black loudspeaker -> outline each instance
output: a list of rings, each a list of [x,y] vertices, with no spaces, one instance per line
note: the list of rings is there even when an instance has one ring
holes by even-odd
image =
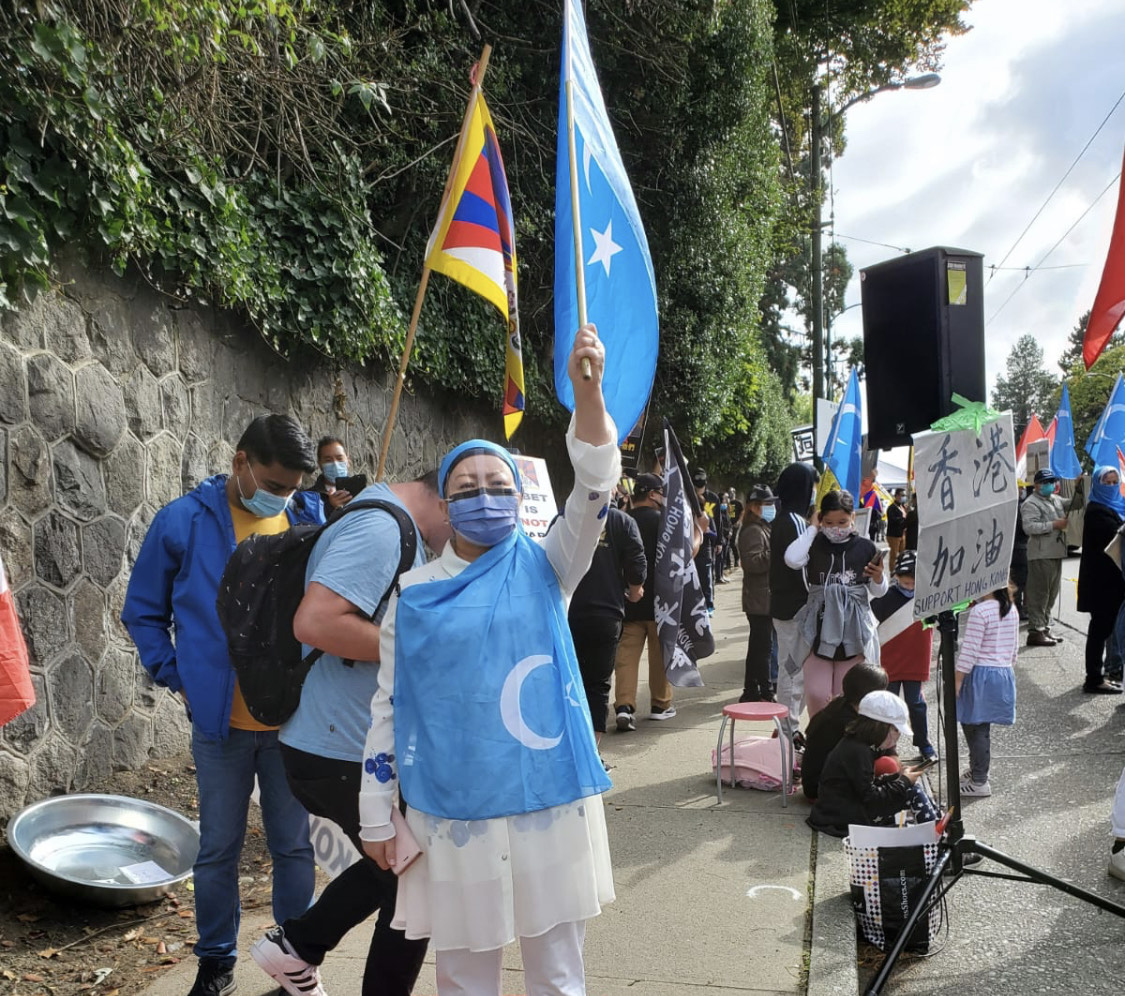
[[[936,247],[888,260],[861,271],[861,285],[868,414],[868,445],[875,450],[910,444],[913,433],[927,429],[931,423],[955,409],[951,398],[955,392],[972,401],[986,401],[983,292],[983,255],[969,251],[944,247]]]

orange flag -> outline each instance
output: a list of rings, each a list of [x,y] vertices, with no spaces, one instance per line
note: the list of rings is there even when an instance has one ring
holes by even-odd
[[[28,652],[22,634],[13,596],[8,586],[2,560],[0,558],[0,727],[10,721],[35,703],[35,695],[31,680]]]

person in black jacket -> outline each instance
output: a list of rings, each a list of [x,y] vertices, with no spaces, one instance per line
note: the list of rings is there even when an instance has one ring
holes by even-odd
[[[605,732],[610,689],[617,649],[625,616],[625,600],[635,604],[642,598],[648,569],[645,549],[637,523],[630,515],[610,506],[604,521],[604,528],[589,569],[575,591],[568,610],[568,619],[597,742]]]
[[[808,591],[803,571],[790,569],[785,563],[784,554],[789,545],[806,530],[814,501],[818,476],[812,465],[796,462],[789,465],[781,472],[777,484],[777,514],[771,526],[770,545],[770,612],[777,641],[779,662],[787,659],[797,636],[797,624],[794,618],[807,601]],[[790,738],[798,737],[800,717],[804,707],[803,670],[791,674],[783,668],[779,670],[776,694],[777,703],[787,706],[789,714],[782,722]]]
[[[907,719],[907,709],[903,700],[888,691],[873,691],[862,699],[857,710],[858,716],[848,724],[846,733],[827,758],[819,782],[817,799],[806,822],[810,827],[831,836],[842,837],[847,836],[849,824],[880,825],[887,823],[902,809],[912,809],[916,822],[935,821],[939,815],[932,801],[917,783],[922,773],[919,768],[908,768],[894,774],[875,775],[875,761],[877,753],[893,748],[901,735],[912,735]]]
[[[1013,601],[1021,620],[1027,619],[1024,604],[1024,591],[1028,578],[1028,536],[1022,526],[1022,507],[1028,496],[1030,489],[1024,486],[1019,495],[1012,555],[1010,566],[1010,580],[1015,589]]]
[[[1085,648],[1085,677],[1083,691],[1088,693],[1117,694],[1122,692],[1121,686],[1104,677],[1104,657],[1106,642],[1113,631],[1118,612],[1125,597],[1125,580],[1121,570],[1104,551],[1125,520],[1125,500],[1119,491],[1119,475],[1116,467],[1102,466],[1095,470],[1092,480],[1090,499],[1085,511],[1078,581],[1077,608],[1090,615]]]
[[[659,536],[664,500],[664,483],[658,475],[643,472],[635,479],[631,516],[637,525],[646,556],[648,583],[641,598],[625,606],[623,626],[616,650],[615,671],[615,701],[614,708],[617,730],[622,733],[634,731],[640,660],[647,646],[650,704],[650,720],[665,720],[676,716],[672,687],[666,676],[655,617],[654,602],[656,551]]]
[[[843,679],[843,693],[810,720],[806,734],[806,745],[801,765],[801,781],[805,796],[811,801],[816,800],[821,773],[828,756],[844,736],[848,726],[857,716],[859,704],[868,693],[888,689],[888,675],[881,667],[864,664],[851,669]]]

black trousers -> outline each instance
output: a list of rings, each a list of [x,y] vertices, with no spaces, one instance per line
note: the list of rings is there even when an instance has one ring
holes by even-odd
[[[581,615],[569,620],[570,628],[595,733],[605,733],[608,705],[618,643],[622,632],[622,620],[604,615]]]
[[[365,856],[334,879],[305,913],[282,924],[287,939],[300,957],[317,966],[348,932],[378,910],[378,915],[365,966],[362,996],[409,996],[421,969],[428,941],[406,939],[404,932],[391,929],[397,890],[397,877]],[[341,761],[308,753],[281,744],[282,757],[291,791],[310,813],[334,821],[361,852],[358,800],[362,768],[360,762]]]
[[[772,649],[772,618],[768,615],[753,615],[747,614],[747,618],[750,626],[745,667],[744,689],[743,694],[752,700],[761,698],[770,690],[770,661]]]
[[[1117,611],[1098,610],[1090,614],[1085,647],[1085,688],[1094,688],[1101,684],[1104,679],[1104,656],[1106,643],[1114,629],[1117,616]]]

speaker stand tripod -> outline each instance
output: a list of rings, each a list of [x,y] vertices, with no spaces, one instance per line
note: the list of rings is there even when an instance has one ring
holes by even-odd
[[[942,842],[935,866],[914,907],[865,992],[869,996],[881,993],[905,947],[919,922],[966,874],[1046,885],[1125,919],[1125,907],[1024,863],[965,834],[961,809],[955,679],[955,658],[958,624],[953,612],[945,611],[937,618],[940,635],[940,664],[943,688],[943,731],[950,805],[953,814]],[[971,855],[978,855],[1011,870],[1011,872],[993,872],[965,866],[965,859]]]

